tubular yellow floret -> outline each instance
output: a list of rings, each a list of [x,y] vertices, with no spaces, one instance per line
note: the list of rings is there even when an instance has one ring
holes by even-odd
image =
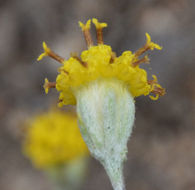
[[[44,57],[48,56],[50,51],[51,51],[47,46],[45,42],[43,42],[43,47],[44,51],[37,59],[37,61],[39,61],[43,59],[43,57]]]
[[[107,23],[103,23],[97,22],[99,21],[95,18],[93,18],[92,21],[96,28],[97,29],[101,29],[107,27]]]
[[[79,21],[79,26],[81,27],[82,31],[87,30],[89,30],[91,25],[91,19],[90,19],[85,23],[87,24],[83,24],[83,23]]]

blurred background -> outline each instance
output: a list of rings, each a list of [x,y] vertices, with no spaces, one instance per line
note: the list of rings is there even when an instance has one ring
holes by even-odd
[[[167,94],[158,101],[152,101],[147,97],[140,97],[136,99],[136,118],[134,130],[129,144],[128,160],[125,164],[125,179],[128,190],[195,190],[195,184],[195,95],[195,10],[195,0],[107,0],[15,0],[0,0],[0,79],[1,83],[0,98],[0,190],[53,190],[52,185],[42,172],[33,168],[30,161],[23,156],[21,148],[23,122],[32,115],[48,109],[51,104],[56,104],[59,94],[53,89],[48,95],[44,95],[43,83],[46,76],[51,81],[55,80],[59,64],[47,58],[37,64],[36,58],[42,51],[42,41],[46,41],[48,46],[67,59],[71,52],[80,52],[86,48],[85,42],[78,24],[79,20],[84,22],[88,19],[94,17],[108,23],[108,28],[104,29],[104,43],[111,45],[114,51],[119,55],[125,50],[135,51],[145,43],[145,31],[150,34],[153,41],[163,46],[163,51],[154,51],[150,53],[151,63],[148,67],[149,74],[156,74],[161,85],[166,88]],[[111,185],[102,166],[95,160],[91,158],[89,174],[81,190],[112,190]]]

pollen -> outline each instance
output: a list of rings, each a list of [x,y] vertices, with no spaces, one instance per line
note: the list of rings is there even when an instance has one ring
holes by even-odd
[[[67,61],[63,59],[58,62],[63,63],[59,69],[59,73],[56,79],[56,88],[60,93],[59,102],[59,106],[71,104],[76,104],[76,94],[78,90],[87,86],[90,82],[98,80],[102,80],[106,81],[111,79],[115,79],[120,81],[124,83],[133,97],[137,97],[142,95],[146,96],[147,94],[153,100],[157,99],[165,94],[165,90],[157,81],[157,77],[153,74],[153,80],[148,80],[147,71],[140,67],[142,63],[149,63],[149,58],[147,54],[143,55],[150,50],[156,49],[161,51],[162,47],[155,43],[151,41],[150,35],[146,32],[146,42],[144,46],[134,52],[130,51],[124,51],[121,55],[117,56],[115,52],[112,50],[111,46],[104,44],[103,39],[103,28],[107,27],[107,23],[100,23],[97,19],[93,18],[92,21],[95,26],[96,30],[97,40],[97,45],[93,45],[94,43],[91,36],[90,32],[91,24],[91,20],[88,20],[84,25],[81,21],[79,24],[81,28],[88,47],[88,49],[81,52],[81,55],[79,56],[72,55]],[[51,53],[47,53],[43,45],[45,52],[41,54],[41,58],[47,54],[51,57]],[[40,56],[38,59],[40,60]]]
[[[26,136],[23,145],[25,155],[31,160],[35,167],[45,169],[43,168],[48,168],[58,166],[61,164],[66,164],[70,161],[80,157],[88,155],[88,150],[83,140],[77,125],[77,117],[70,113],[66,113],[57,109],[53,109],[48,112],[43,113],[31,119],[27,124]]]

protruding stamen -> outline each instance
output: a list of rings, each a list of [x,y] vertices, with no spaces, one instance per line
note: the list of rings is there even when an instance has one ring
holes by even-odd
[[[44,87],[46,95],[47,94],[48,94],[50,88],[55,88],[56,86],[56,82],[49,82],[47,78],[45,78],[45,82],[43,87]]]
[[[158,49],[156,50],[161,50],[162,48],[162,47],[155,43],[151,41],[151,38],[149,34],[148,33],[144,34],[146,35],[146,44],[150,49],[151,50]]]
[[[149,96],[152,100],[156,100],[160,97],[158,96],[162,96],[165,95],[165,89],[164,88],[155,86],[153,91],[150,91],[156,95],[157,96]]]
[[[99,44],[103,44],[103,31],[102,33],[103,28],[107,27],[107,23],[102,23],[98,22],[98,20],[94,18],[93,17],[92,21],[96,28],[97,42]]]
[[[161,87],[161,85],[157,83],[157,77],[154,75],[151,76],[155,79],[151,80],[149,80],[148,83],[149,84],[151,85],[151,92],[155,94],[157,96],[149,96],[152,100],[156,100],[160,97],[158,96],[162,96],[165,95],[165,89]]]
[[[145,52],[149,50],[153,50],[156,49],[160,50],[163,48],[157,44],[153,42],[151,42],[151,38],[149,34],[148,33],[144,34],[146,35],[146,43],[143,47],[139,49],[135,52],[135,56],[137,56],[137,57],[141,55]]]
[[[135,67],[141,64],[142,63],[149,63],[150,60],[149,59],[148,55],[144,56],[143,58],[136,61],[131,64]]]
[[[64,58],[63,58],[55,53],[49,48],[48,47],[44,41],[43,43],[43,47],[44,51],[37,59],[37,61],[39,61],[43,59],[43,57],[49,56],[54,59],[60,63],[63,63],[64,62]]]
[[[83,32],[84,36],[85,39],[88,47],[93,46],[93,43],[90,32],[91,20],[90,19],[85,23],[87,24],[83,24],[83,23],[79,21],[79,25],[81,28]]]
[[[75,53],[71,53],[71,57],[72,57],[78,61],[79,61],[82,66],[87,67],[87,63],[82,61],[80,57]]]

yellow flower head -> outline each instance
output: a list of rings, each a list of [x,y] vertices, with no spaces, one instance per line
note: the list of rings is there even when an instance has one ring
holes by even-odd
[[[113,52],[111,46],[103,44],[103,38],[102,29],[108,25],[105,23],[99,23],[97,19],[92,19],[97,31],[97,40],[98,44],[94,46],[90,33],[90,28],[91,20],[88,20],[86,24],[79,22],[81,28],[88,46],[88,50],[83,51],[80,56],[76,55],[72,55],[67,61],[52,51],[47,47],[45,43],[43,45],[45,52],[39,56],[38,60],[42,59],[46,55],[50,56],[62,64],[62,65],[59,69],[59,73],[57,77],[56,82],[51,84],[46,81],[47,85],[45,85],[46,93],[48,92],[48,88],[55,87],[60,93],[59,102],[59,106],[71,104],[76,104],[75,93],[84,86],[87,86],[91,81],[100,80],[104,80],[115,79],[123,82],[127,87],[129,91],[133,97],[137,97],[143,95],[148,95],[152,92],[155,96],[150,96],[151,99],[156,100],[160,96],[164,95],[165,91],[157,82],[156,76],[153,80],[147,80],[147,73],[144,69],[140,68],[140,63],[148,63],[149,61],[148,55],[141,57],[140,56],[148,50],[161,49],[163,48],[153,42],[152,43],[150,35],[146,32],[146,44],[135,52],[128,51],[124,51],[121,56],[116,56],[116,53]]]
[[[39,168],[47,168],[55,166],[62,164],[65,164],[72,160],[88,154],[88,150],[83,140],[77,125],[77,119],[75,115],[62,112],[58,110],[52,110],[47,113],[42,114],[36,117],[29,122],[29,126],[27,129],[26,137],[24,143],[24,150],[25,154],[29,157],[35,166]]]

